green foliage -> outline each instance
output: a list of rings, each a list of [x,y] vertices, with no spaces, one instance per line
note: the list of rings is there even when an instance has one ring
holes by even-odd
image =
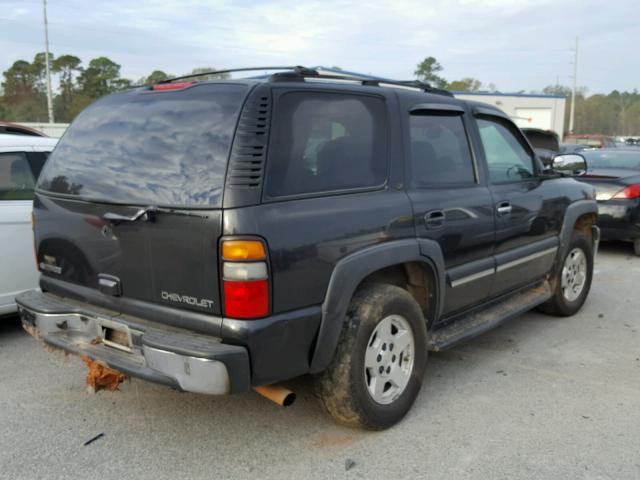
[[[578,87],[576,93],[576,102],[574,124],[574,133],[631,136],[640,135],[640,94],[636,89],[632,92],[620,92],[615,90],[607,95],[599,94],[588,96],[586,87]],[[544,93],[564,96],[566,100],[565,117],[565,131],[569,132],[569,119],[571,107],[571,87],[559,85],[554,85],[543,88]]]
[[[3,73],[4,80],[2,84],[3,95],[2,101],[5,118],[10,119],[27,119],[27,121],[47,121],[46,96],[42,80],[44,76],[43,71],[44,67],[43,54],[36,54],[33,64],[23,60],[16,61],[10,68]]]
[[[132,85],[131,81],[121,77],[120,65],[106,57],[93,58],[84,69],[81,59],[72,55],[55,56],[50,54],[51,73],[54,77],[53,85],[58,87],[53,100],[56,121],[69,122],[87,106],[100,97],[116,91],[128,88]],[[20,59],[3,72],[0,87],[0,119],[27,122],[47,122],[46,91],[46,66],[44,53],[38,52],[31,63]],[[593,95],[588,97],[586,88],[582,87],[577,90],[574,132],[613,135],[640,135],[640,93],[636,90],[629,92],[614,91],[606,95]],[[414,73],[419,80],[427,82],[436,87],[457,91],[497,90],[493,84],[483,85],[480,80],[469,77],[449,82],[439,75],[444,67],[433,57],[427,57],[418,64]],[[543,89],[543,93],[563,96],[567,98],[565,126],[567,132],[571,98],[571,88],[560,85],[550,85]],[[156,69],[137,83],[150,85],[174,76]],[[227,73],[215,74],[198,77],[199,80],[226,79],[231,77]],[[212,67],[194,68],[191,73],[215,71]]]
[[[448,83],[446,88],[451,91],[464,91],[473,92],[481,90],[482,84],[479,80],[472,78],[468,77],[460,80],[454,81]]]
[[[443,68],[434,57],[431,56],[426,58],[417,65],[414,74],[418,80],[428,83],[437,88],[446,88],[447,84],[445,79],[436,74],[444,69]]]
[[[59,94],[54,99],[54,117],[59,122],[70,122],[73,117],[71,114],[71,106],[77,93],[77,87],[75,82],[75,78],[81,71],[80,67],[81,61],[79,58],[72,55],[64,55],[52,61],[52,71],[59,75]]]
[[[137,83],[143,85],[153,85],[170,78],[174,77],[174,75],[168,74],[163,71],[159,70],[154,70],[148,77],[144,77]]]
[[[198,77],[199,80],[209,80],[224,79],[228,79],[232,76],[228,73],[223,73],[217,74],[218,73],[214,74],[208,75]],[[189,73],[196,74],[216,71],[216,69],[212,67],[198,67],[200,68],[195,68]]]
[[[122,89],[130,85],[131,81],[120,78],[120,65],[105,57],[99,57],[91,60],[88,67],[82,71],[78,78],[79,91],[88,97],[95,99]]]

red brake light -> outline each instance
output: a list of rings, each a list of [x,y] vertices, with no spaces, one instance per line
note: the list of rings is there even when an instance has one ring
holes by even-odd
[[[269,287],[268,280],[245,281],[234,281],[224,280],[224,315],[231,318],[246,319],[263,317],[268,314],[269,308]]]
[[[631,185],[626,187],[619,192],[615,194],[613,198],[620,199],[629,199],[640,198],[640,184]]]
[[[157,91],[161,91],[178,90],[183,89],[190,85],[194,84],[196,82],[190,82],[170,83],[166,83],[153,85],[152,90]]]

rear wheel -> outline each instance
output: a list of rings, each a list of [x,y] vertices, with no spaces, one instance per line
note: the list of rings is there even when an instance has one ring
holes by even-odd
[[[373,429],[388,428],[403,418],[413,403],[420,389],[427,359],[427,337],[425,321],[419,306],[410,294],[400,287],[383,284],[374,284],[364,288],[355,295],[351,303],[334,359],[326,371],[316,378],[318,394],[326,410],[341,423]]]
[[[555,287],[552,298],[539,308],[542,312],[560,316],[569,316],[575,314],[583,305],[590,289],[593,271],[593,246],[590,238],[581,232],[575,231],[554,282]]]
[[[636,256],[640,256],[640,238],[633,240],[634,252],[634,253]]]

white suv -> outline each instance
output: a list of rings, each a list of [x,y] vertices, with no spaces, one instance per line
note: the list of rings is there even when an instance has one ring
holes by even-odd
[[[30,222],[35,182],[48,155],[57,143],[57,139],[27,135],[1,134],[0,135],[0,315],[16,312],[15,296],[23,291],[36,288],[38,284],[38,273],[34,259],[32,232]]]

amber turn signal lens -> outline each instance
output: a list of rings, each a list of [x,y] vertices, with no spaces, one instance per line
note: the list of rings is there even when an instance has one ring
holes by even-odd
[[[259,241],[247,240],[228,240],[222,242],[222,256],[224,260],[261,260],[266,258],[266,255],[263,243]]]

